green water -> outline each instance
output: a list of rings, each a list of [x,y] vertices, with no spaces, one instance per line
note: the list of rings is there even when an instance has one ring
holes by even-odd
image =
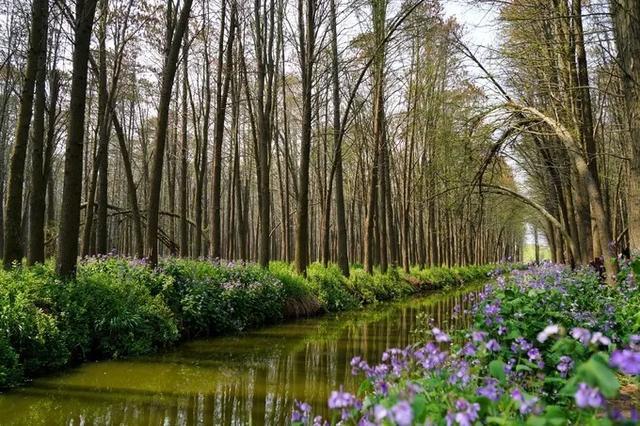
[[[465,292],[441,293],[397,303],[374,306],[358,311],[297,321],[248,332],[239,336],[215,338],[190,342],[164,354],[125,360],[88,363],[56,375],[37,379],[28,386],[0,395],[0,425],[208,425],[231,424],[286,424],[295,398],[310,402],[316,413],[325,411],[327,398],[331,390],[343,385],[351,391],[357,388],[358,378],[352,376],[349,362],[353,356],[362,355],[372,363],[377,361],[384,350],[391,347],[403,347],[415,341],[411,331],[418,325],[417,316],[423,311],[434,319],[434,324],[448,330],[467,326],[469,319],[462,315],[454,315],[454,306],[469,304],[465,293],[479,291],[479,286]]]

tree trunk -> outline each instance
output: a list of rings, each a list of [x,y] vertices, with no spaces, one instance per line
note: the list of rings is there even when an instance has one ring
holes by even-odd
[[[158,259],[158,239],[160,196],[161,191],[164,155],[167,136],[169,109],[173,84],[177,66],[177,62],[182,40],[188,25],[188,21],[191,8],[192,0],[185,0],[178,20],[173,31],[171,42],[166,53],[161,77],[162,81],[158,106],[158,114],[155,139],[155,149],[152,166],[148,205],[148,214],[146,236],[146,246],[148,261],[151,265],[157,265]]]
[[[90,41],[97,0],[76,0],[76,25],[74,41],[73,66],[70,99],[68,139],[65,154],[65,166],[58,248],[58,253],[56,270],[59,275],[68,275],[75,274],[78,252],[78,243],[82,184],[83,154],[87,77]]]
[[[613,26],[618,52],[619,63],[622,69],[621,76],[625,102],[626,116],[630,137],[629,143],[630,149],[629,176],[627,180],[628,190],[627,209],[630,251],[636,255],[640,254],[640,0],[611,0],[611,8],[613,15]]]
[[[4,224],[4,268],[10,268],[14,262],[21,262],[23,255],[22,238],[21,231],[22,227],[24,172],[32,113],[34,94],[34,89],[40,61],[44,54],[46,68],[46,57],[48,22],[48,0],[34,0],[32,4],[31,27],[30,31],[29,48],[18,116],[14,146],[10,162]]]

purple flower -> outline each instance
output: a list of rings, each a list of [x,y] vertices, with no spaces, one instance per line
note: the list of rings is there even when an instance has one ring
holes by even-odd
[[[432,330],[432,332],[436,341],[441,343],[446,342],[450,342],[450,338],[446,333],[442,332],[439,328],[435,327]]]
[[[539,342],[544,343],[549,337],[559,333],[561,328],[557,325],[553,324],[548,326],[536,336]]]
[[[293,402],[295,407],[292,413],[291,420],[294,422],[299,422],[306,423],[309,418],[311,411],[312,407],[308,403],[297,401]]]
[[[511,348],[512,352],[525,352],[532,348],[532,344],[522,337],[519,337],[515,339],[514,343],[512,343]]]
[[[391,413],[394,421],[400,426],[410,426],[413,419],[413,415],[412,410],[410,404],[406,401],[401,401],[394,405],[391,409]]]
[[[591,338],[591,334],[589,330],[582,328],[576,327],[571,330],[571,336],[575,339],[579,341],[584,345],[586,346]]]
[[[475,331],[473,332],[472,333],[472,340],[475,342],[483,342],[486,337],[487,337],[487,333],[482,331]]]
[[[344,392],[342,387],[337,391],[332,391],[328,400],[328,407],[331,409],[335,409],[348,408],[354,406],[356,402],[356,398],[352,393]]]
[[[464,399],[458,399],[455,404],[456,413],[449,412],[446,417],[446,421],[448,426],[456,424],[463,426],[471,426],[478,417],[478,413],[480,409],[480,405],[477,403],[470,403]]]
[[[467,342],[462,349],[461,352],[462,355],[467,357],[471,357],[475,356],[477,351],[475,346],[470,342]]]
[[[488,317],[492,317],[497,316],[500,312],[500,306],[498,302],[494,302],[485,306],[484,312]]]
[[[609,337],[605,336],[600,332],[594,332],[591,338],[590,342],[593,344],[601,344],[605,346],[609,346],[611,343],[611,341]]]
[[[541,358],[541,354],[538,348],[533,347],[527,353],[528,358],[531,362],[542,359]]]
[[[631,335],[629,339],[630,341],[630,347],[635,350],[640,350],[640,335]]]
[[[455,384],[459,382],[463,385],[467,385],[470,379],[470,375],[469,364],[465,361],[457,361],[452,365],[453,371],[449,378],[449,382],[452,384]]]
[[[380,423],[383,419],[387,417],[389,413],[387,409],[383,406],[379,404],[374,407],[374,417],[376,421],[376,422]]]
[[[516,388],[512,391],[511,396],[514,401],[519,405],[519,411],[522,415],[527,414],[537,411],[536,405],[538,401],[537,397],[526,398],[519,389]]]
[[[593,388],[589,386],[585,383],[580,383],[578,390],[574,395],[577,406],[581,408],[589,408],[587,407],[598,408],[604,405],[604,397],[597,388]]]
[[[559,362],[556,367],[556,368],[560,373],[561,377],[566,378],[568,374],[568,373],[573,367],[573,360],[568,356],[561,356]]]
[[[477,389],[477,395],[485,397],[494,402],[499,400],[503,392],[499,386],[497,380],[492,378],[487,378],[489,379],[485,379],[485,385]]]
[[[500,325],[497,331],[498,335],[505,335],[507,332],[507,327],[503,325]]]
[[[610,359],[610,365],[617,368],[623,372],[628,375],[640,375],[640,352],[636,352],[629,349],[622,350],[617,350],[612,353]]]
[[[485,346],[486,346],[487,350],[494,352],[500,351],[501,347],[498,342],[494,339],[492,339],[488,341]]]

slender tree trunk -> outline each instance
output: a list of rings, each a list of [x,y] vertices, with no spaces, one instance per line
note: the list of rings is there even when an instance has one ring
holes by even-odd
[[[315,54],[315,0],[298,0],[299,43],[302,78],[302,122],[300,152],[300,160],[298,194],[297,227],[296,237],[295,260],[296,270],[304,274],[309,263],[309,180],[312,116],[312,87],[314,75],[313,71]]]
[[[31,184],[32,188],[29,201],[29,240],[27,260],[27,264],[43,263],[45,259],[44,244],[44,230],[46,199],[46,180],[44,170],[44,158],[46,93],[47,65],[46,47],[47,43],[47,13],[45,9],[45,27],[41,35],[41,46],[38,50],[38,56],[35,89],[35,100],[31,148]]]
[[[162,79],[158,109],[155,140],[155,150],[153,158],[148,206],[148,214],[146,236],[146,246],[148,261],[151,265],[157,265],[158,259],[158,237],[160,198],[161,191],[164,155],[167,136],[169,108],[179,52],[184,34],[187,28],[191,8],[192,0],[185,0],[178,20],[173,31],[170,44],[166,53],[161,79]]]
[[[336,163],[335,178],[335,192],[336,212],[337,234],[337,256],[338,264],[344,276],[346,277],[350,276],[347,243],[347,233],[344,191],[343,164],[341,142],[341,119],[339,73],[338,75],[339,62],[337,42],[337,30],[335,0],[330,0],[331,12],[330,18],[331,22],[332,38],[331,42],[332,58],[332,90],[333,112],[333,142],[335,150],[335,155],[334,162]]]
[[[57,264],[56,269],[58,274],[63,275],[75,274],[78,252],[78,242],[80,218],[80,207],[82,186],[83,152],[87,78],[89,54],[91,35],[97,0],[76,0],[76,26],[74,40],[73,65],[70,99],[68,139],[65,154],[65,166],[63,190],[61,219],[59,235]]]
[[[630,251],[635,255],[640,254],[640,0],[611,0],[611,8],[613,15],[613,26],[618,52],[619,63],[622,69],[621,76],[624,95],[626,114],[630,137],[629,146],[630,155],[627,199],[627,208]]]
[[[40,61],[43,54],[46,68],[46,56],[48,21],[48,0],[34,0],[32,4],[29,48],[16,129],[16,135],[12,154],[10,162],[4,223],[4,246],[3,251],[5,268],[11,267],[14,262],[21,262],[23,255],[22,238],[21,231],[22,227],[24,172],[32,113],[34,94],[34,89]]]
[[[222,150],[227,103],[233,67],[233,47],[236,31],[237,7],[236,0],[232,0],[231,21],[229,27],[229,32],[224,59],[224,81],[222,81],[224,34],[224,12],[221,21],[221,26],[219,44],[216,104],[213,169],[212,184],[213,188],[212,197],[212,208],[211,255],[215,258],[221,257],[221,205],[222,193],[221,189],[222,173]],[[223,12],[224,10],[224,0],[223,1]]]

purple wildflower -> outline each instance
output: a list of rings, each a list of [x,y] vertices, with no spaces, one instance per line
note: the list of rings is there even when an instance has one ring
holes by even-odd
[[[449,336],[438,328],[434,327],[432,330],[432,332],[436,341],[441,343],[448,342],[451,340]]]
[[[458,361],[453,364],[452,368],[454,370],[448,379],[451,384],[455,384],[459,382],[463,385],[467,385],[470,379],[470,375],[469,364],[465,361]]]
[[[576,327],[571,330],[571,336],[575,339],[579,341],[584,345],[586,346],[591,338],[591,334],[589,330],[582,328]]]
[[[501,348],[499,344],[495,339],[492,339],[488,341],[485,346],[486,346],[487,350],[494,352],[496,352],[500,350]]]
[[[413,420],[413,415],[412,410],[410,404],[406,401],[401,401],[394,405],[391,409],[391,413],[394,421],[400,426],[410,426]]]
[[[485,385],[477,389],[477,395],[485,397],[494,402],[499,400],[503,392],[499,385],[497,380],[492,378],[487,378],[489,379],[485,379]]]
[[[383,406],[379,404],[374,407],[374,417],[376,421],[377,422],[381,423],[380,422],[387,417],[389,413],[387,409]]]
[[[526,398],[524,394],[517,388],[512,391],[511,396],[514,401],[519,404],[519,412],[522,414],[528,414],[536,411],[536,405],[538,401],[537,397]]]
[[[486,337],[487,337],[487,333],[482,331],[475,331],[473,332],[472,333],[472,340],[475,342],[483,342]]]
[[[627,375],[640,375],[640,352],[636,352],[629,349],[625,349],[623,350],[617,350],[612,353],[610,359],[610,365],[617,368]]]
[[[573,360],[568,356],[561,356],[559,362],[556,367],[556,368],[559,372],[561,376],[561,377],[566,378],[568,374],[568,373],[573,367]]]
[[[609,346],[611,343],[611,341],[609,337],[605,336],[600,332],[594,332],[591,338],[590,343],[597,345],[600,344],[605,346]]]
[[[574,395],[577,406],[581,408],[598,408],[604,405],[604,397],[597,388],[593,388],[589,386],[585,383],[580,383],[578,390]]]
[[[344,392],[342,387],[337,391],[332,391],[328,400],[328,407],[331,409],[335,409],[348,408],[354,406],[356,402],[356,398],[352,393]]]
[[[456,413],[450,412],[446,417],[446,421],[448,426],[452,425],[457,424],[461,426],[471,426],[478,417],[480,406],[478,403],[470,403],[464,399],[458,399],[455,404]]]
[[[298,401],[294,401],[294,409],[291,416],[291,420],[294,422],[300,422],[305,423],[308,421],[311,411],[312,407],[307,403]]]

